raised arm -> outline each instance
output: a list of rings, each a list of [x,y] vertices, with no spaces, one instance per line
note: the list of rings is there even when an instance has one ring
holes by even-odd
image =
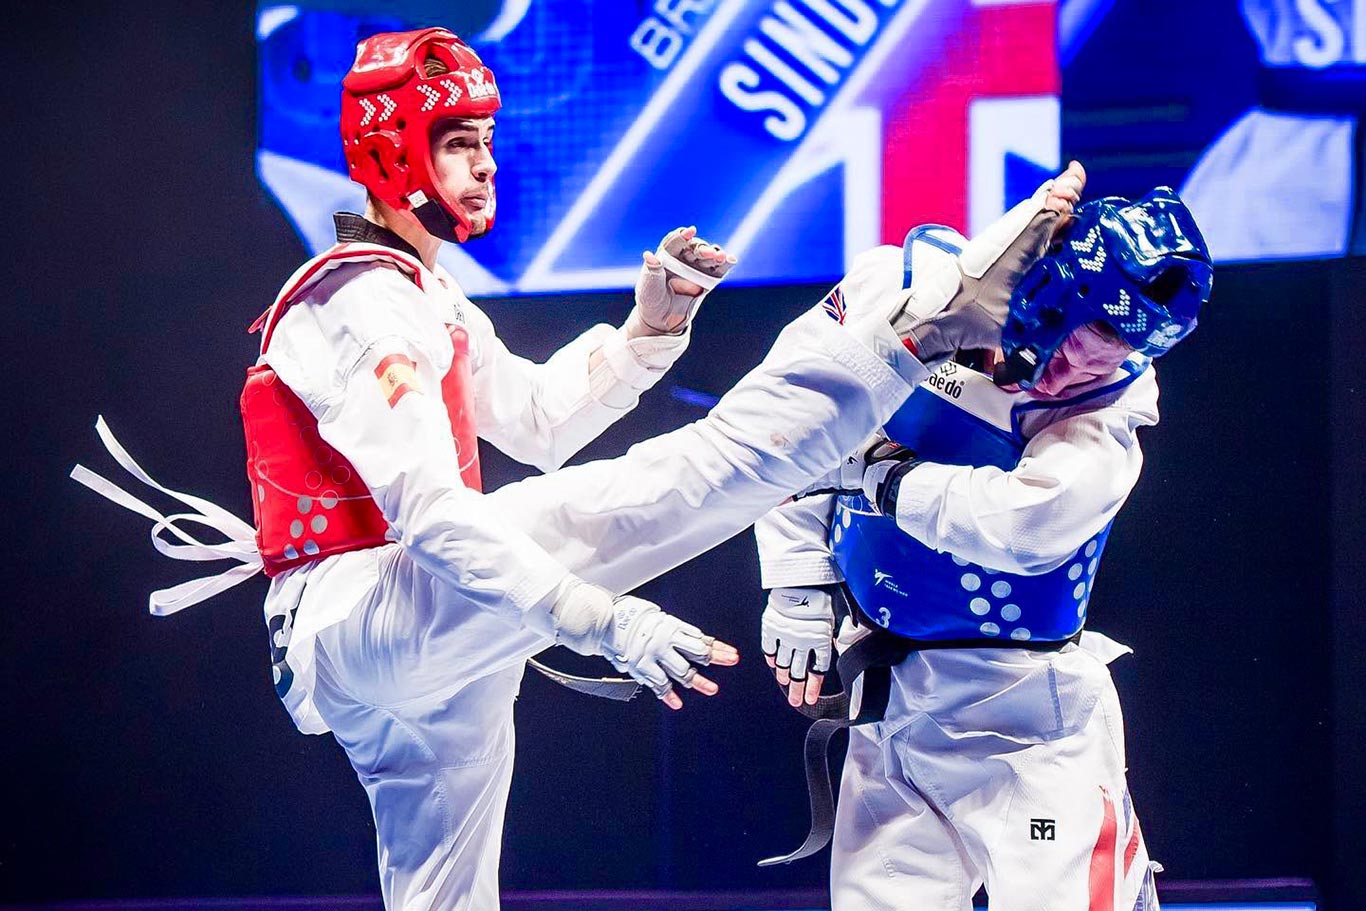
[[[994,467],[965,467],[924,462],[893,474],[894,489],[874,493],[885,503],[891,503],[898,527],[926,545],[1002,571],[1029,574],[1045,573],[1063,562],[1116,516],[1137,480],[1143,464],[1137,429],[1157,422],[1157,384],[1151,366],[1110,405],[1055,420],[1031,438],[1017,467],[1007,471]]]
[[[477,355],[473,373],[479,435],[510,456],[547,472],[557,468],[635,406],[642,394],[656,383],[688,347],[692,320],[708,292],[715,287],[736,260],[697,236],[694,228],[680,228],[667,235],[654,253],[645,253],[635,292],[635,306],[622,327],[594,326],[540,364],[512,354],[496,334],[491,322],[478,308],[470,306],[470,328],[476,338]],[[543,309],[550,320],[553,305],[537,301],[526,305]]]
[[[742,379],[703,420],[639,444],[617,459],[577,466],[505,487],[489,495],[529,534],[570,569],[614,591],[627,591],[699,554],[745,528],[796,491],[807,487],[840,463],[891,416],[928,372],[924,362],[947,357],[939,345],[999,337],[1005,302],[1017,277],[1042,253],[1061,213],[1054,205],[1054,181],[1049,181],[1029,200],[1012,210],[976,243],[935,294],[913,299],[903,293],[899,250],[883,247],[859,258],[850,274],[829,296],[783,330],[761,364]],[[905,338],[912,336],[920,357],[910,354]]]

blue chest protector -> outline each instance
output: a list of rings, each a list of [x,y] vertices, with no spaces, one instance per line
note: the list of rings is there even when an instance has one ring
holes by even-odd
[[[1098,563],[1110,530],[1108,525],[1055,570],[1037,575],[1017,575],[978,565],[956,555],[933,550],[899,529],[894,520],[876,513],[862,495],[839,496],[829,542],[853,599],[867,616],[890,631],[912,639],[929,641],[962,640],[967,646],[1005,640],[1058,643],[1082,629]],[[1011,393],[997,388],[987,376],[954,363],[945,363],[918,387],[884,427],[887,435],[930,462],[1011,470],[1018,464],[1027,441],[1020,430],[1021,415],[1033,410],[1071,407],[1090,399],[1117,392],[1143,373],[1147,363],[1125,362],[1123,378],[1072,398],[1045,402],[1023,392]]]

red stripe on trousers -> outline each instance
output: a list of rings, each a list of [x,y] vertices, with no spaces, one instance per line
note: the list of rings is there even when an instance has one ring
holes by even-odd
[[[1135,817],[1133,832],[1125,850],[1124,861],[1124,876],[1127,878],[1142,841],[1141,836],[1141,830],[1137,819]]]
[[[1115,887],[1115,856],[1117,845],[1117,823],[1114,805],[1103,787],[1102,796],[1104,807],[1104,815],[1097,840],[1090,859],[1089,880],[1089,911],[1114,911]]]

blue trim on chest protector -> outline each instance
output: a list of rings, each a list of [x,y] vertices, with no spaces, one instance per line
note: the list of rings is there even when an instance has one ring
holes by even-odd
[[[957,232],[947,226],[936,224],[926,224],[910,229],[903,242],[903,289],[911,287],[912,271],[912,251],[915,241],[923,242],[957,257],[963,252],[959,246],[932,233],[937,230],[956,234]]]
[[[899,529],[892,518],[876,514],[862,496],[838,497],[829,543],[854,600],[869,617],[891,631],[910,638],[929,641],[962,640],[967,644],[1009,642],[1054,642],[1068,639],[1082,628],[1099,561],[1109,532],[1109,524],[1059,567],[1043,574],[1025,575],[996,571],[949,553],[935,551]],[[935,392],[929,385],[935,377],[918,387],[885,427],[889,436],[931,462],[1011,470],[1017,465],[1027,441],[1019,429],[1022,414],[1043,409],[1072,407],[1103,395],[1118,392],[1138,378],[1147,365],[1126,363],[1124,378],[1067,400],[1046,402],[1026,398],[1010,407],[1010,431],[971,411],[967,403],[994,395],[1019,397],[994,388],[984,391],[984,377],[959,368],[955,372],[978,387],[955,399],[951,388]]]

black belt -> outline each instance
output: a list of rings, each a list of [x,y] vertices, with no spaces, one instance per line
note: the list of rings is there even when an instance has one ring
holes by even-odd
[[[1024,648],[1037,651],[1056,651],[1080,639],[1080,632],[1062,642],[1002,643],[996,640],[914,640],[891,633],[872,623],[860,609],[845,586],[840,586],[835,602],[838,613],[845,612],[869,632],[840,654],[835,667],[844,686],[844,691],[819,697],[815,705],[801,704],[797,710],[814,721],[805,735],[804,750],[806,779],[811,813],[811,826],[803,843],[790,853],[761,860],[758,865],[762,867],[790,863],[816,854],[830,843],[835,826],[835,803],[828,751],[830,741],[839,730],[883,720],[890,695],[891,670],[914,652],[950,648]],[[857,715],[850,716],[853,683],[862,678],[862,691]]]
[[[890,694],[891,668],[906,658],[916,646],[911,641],[872,627],[869,634],[840,654],[835,667],[846,688],[842,692],[821,696],[815,705],[801,704],[798,710],[814,721],[806,733],[804,748],[806,779],[811,811],[811,827],[803,843],[793,852],[759,861],[761,867],[789,863],[816,854],[828,844],[832,837],[835,819],[835,804],[828,758],[829,742],[838,731],[854,726],[882,720]],[[850,718],[850,696],[854,682],[861,678],[863,685],[858,715]]]

